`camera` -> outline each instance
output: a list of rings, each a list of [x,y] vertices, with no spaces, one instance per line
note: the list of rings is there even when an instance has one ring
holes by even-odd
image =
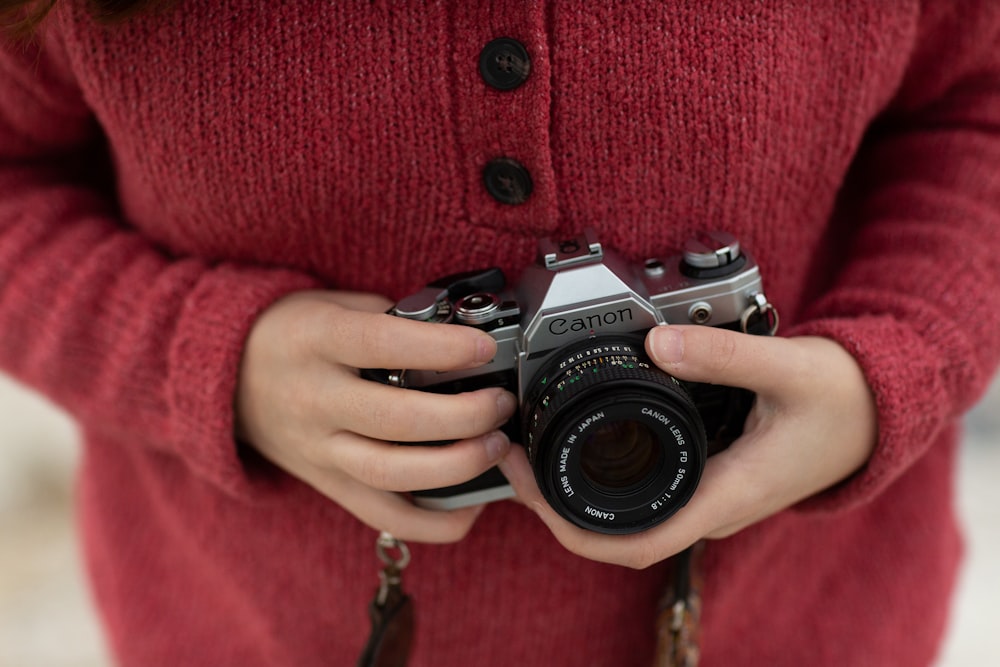
[[[746,390],[713,384],[683,382],[660,370],[644,352],[644,336],[653,326],[691,323],[771,336],[778,328],[777,313],[764,295],[758,265],[727,232],[706,232],[687,241],[681,253],[634,264],[602,246],[592,229],[582,234],[562,241],[540,240],[536,262],[525,268],[517,284],[509,287],[500,268],[489,268],[447,276],[402,299],[389,312],[398,317],[476,327],[495,337],[498,352],[489,364],[471,370],[447,371],[372,369],[362,371],[365,377],[397,386],[439,393],[459,393],[497,385],[517,394],[520,408],[502,429],[525,448],[544,498],[561,516],[586,529],[611,535],[643,531],[668,518],[687,503],[697,487],[706,459],[739,436],[754,396]],[[451,487],[413,492],[418,505],[437,509],[452,509],[507,498],[514,494],[499,470],[494,468],[473,480]]]

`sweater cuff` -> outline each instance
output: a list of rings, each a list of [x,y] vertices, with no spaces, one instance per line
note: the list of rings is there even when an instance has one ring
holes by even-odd
[[[168,397],[173,431],[169,439],[179,455],[196,474],[230,494],[248,500],[253,496],[250,477],[240,457],[234,431],[234,403],[238,376],[245,342],[256,319],[267,307],[289,293],[321,287],[317,280],[303,274],[282,270],[230,265],[226,264],[207,270],[193,287],[182,308],[169,354]]]
[[[793,328],[788,336],[822,336],[836,341],[852,355],[860,366],[874,395],[878,421],[878,440],[871,458],[859,471],[841,483],[799,503],[794,509],[809,512],[836,512],[849,510],[871,501],[903,474],[907,468],[924,454],[948,420],[950,405],[942,384],[934,352],[913,330],[890,316],[872,316],[847,319],[825,319],[810,321]]]

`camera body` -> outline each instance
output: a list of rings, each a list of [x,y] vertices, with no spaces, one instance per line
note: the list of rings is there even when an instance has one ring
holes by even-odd
[[[642,531],[668,518],[688,501],[697,485],[707,457],[738,437],[753,397],[745,390],[713,385],[681,382],[656,367],[644,352],[644,335],[653,327],[666,324],[698,324],[773,336],[778,316],[764,296],[758,266],[729,233],[710,232],[687,242],[682,253],[634,265],[603,247],[591,229],[564,241],[540,240],[537,261],[526,268],[516,286],[508,287],[501,270],[494,268],[448,276],[401,300],[390,312],[399,317],[477,327],[495,338],[498,350],[493,360],[482,367],[462,371],[368,370],[364,376],[398,386],[440,393],[458,393],[490,386],[501,386],[519,396],[519,412],[503,427],[513,441],[524,445],[543,494],[556,511],[579,526],[602,533],[628,533]],[[509,497],[514,493],[496,468],[465,484],[413,493],[418,505],[448,510]]]

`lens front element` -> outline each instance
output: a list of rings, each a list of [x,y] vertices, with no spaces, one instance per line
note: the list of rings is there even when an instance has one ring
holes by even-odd
[[[628,492],[644,482],[662,465],[663,455],[655,432],[648,426],[636,420],[627,419],[618,421],[605,422],[591,430],[580,445],[580,463],[584,478],[591,486],[610,494]]]

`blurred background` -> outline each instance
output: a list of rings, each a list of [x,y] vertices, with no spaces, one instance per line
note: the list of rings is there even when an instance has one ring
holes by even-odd
[[[111,666],[81,571],[72,514],[73,472],[79,452],[73,422],[38,396],[0,374],[0,667],[107,667]],[[959,506],[966,528],[968,548],[960,588],[953,605],[952,626],[938,667],[981,667],[1000,664],[1000,380],[968,418],[959,483]]]

